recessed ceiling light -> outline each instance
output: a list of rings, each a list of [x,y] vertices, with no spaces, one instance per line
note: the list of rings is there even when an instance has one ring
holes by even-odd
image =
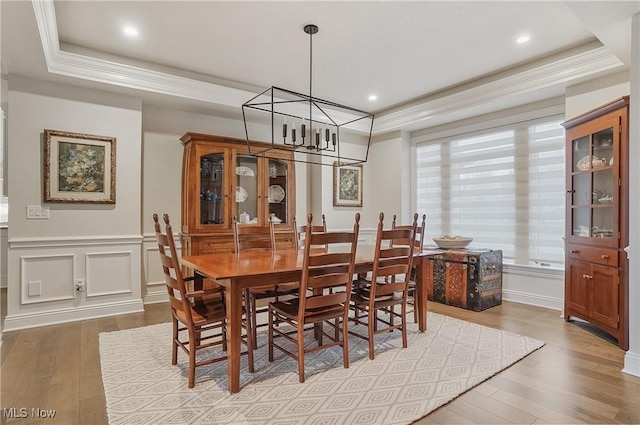
[[[377,100],[377,95],[373,95],[373,94],[369,96],[369,100],[372,101]]]
[[[132,37],[134,37],[138,35],[138,30],[135,28],[131,26],[127,26],[123,28],[124,33],[129,36]]]
[[[522,44],[527,42],[530,40],[530,36],[528,35],[520,35],[516,40],[516,41],[518,44]]]

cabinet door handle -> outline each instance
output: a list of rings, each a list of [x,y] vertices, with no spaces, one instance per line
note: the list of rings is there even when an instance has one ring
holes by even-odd
[[[585,279],[589,279],[589,275],[585,274],[583,274],[582,278]]]
[[[581,251],[575,249],[571,249],[570,253],[571,252],[573,254],[577,254]]]
[[[605,254],[604,254],[600,257],[603,259],[608,259],[610,258],[609,255]]]

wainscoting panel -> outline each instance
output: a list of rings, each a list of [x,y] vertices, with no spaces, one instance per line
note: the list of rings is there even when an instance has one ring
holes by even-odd
[[[151,247],[147,247],[145,250],[146,255],[147,275],[146,285],[149,287],[163,285],[165,284],[163,271],[159,256],[159,250],[157,246]]]
[[[74,299],[74,255],[64,254],[58,255],[47,255],[23,256],[20,258],[21,282],[20,281],[21,304],[32,304]]]
[[[143,238],[139,235],[98,235],[89,236],[30,238],[16,238],[8,240],[8,262],[7,313],[4,324],[4,332],[92,318],[139,312],[143,311],[142,295],[141,248]]]
[[[86,253],[86,294],[87,298],[107,295],[128,294],[132,293],[134,278],[131,274],[132,270],[131,263],[132,251],[122,251],[118,252]]]

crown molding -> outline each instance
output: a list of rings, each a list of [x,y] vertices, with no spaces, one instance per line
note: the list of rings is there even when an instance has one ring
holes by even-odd
[[[52,0],[32,0],[48,71],[52,73],[97,82],[200,101],[239,108],[245,100],[256,95],[252,92],[233,88],[138,67],[64,51],[60,49],[54,5]]]
[[[597,41],[586,46],[556,55],[541,62],[533,63],[465,84],[423,99],[377,114],[374,123],[373,134],[379,134],[404,128],[434,117],[483,105],[501,98],[525,93],[557,85],[622,66],[622,62]],[[46,62],[49,72],[81,79],[220,105],[239,109],[246,100],[254,97],[256,93],[212,83],[63,51],[60,47],[53,0],[32,0]]]
[[[401,106],[395,110],[376,116],[375,133],[382,133],[399,129],[406,125],[452,112],[479,106],[504,97],[522,94],[564,83],[623,66],[623,63],[606,48],[599,43],[590,43],[587,50],[571,51],[553,57],[542,64],[538,63],[508,71],[469,83],[410,104]]]

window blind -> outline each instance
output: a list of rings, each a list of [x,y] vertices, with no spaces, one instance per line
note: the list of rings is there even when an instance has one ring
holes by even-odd
[[[472,247],[502,249],[505,260],[524,265],[561,265],[564,261],[565,181],[564,130],[558,120],[520,123],[483,133],[468,134],[462,137],[420,144],[416,146],[416,205],[419,212],[427,214],[427,239],[449,234],[474,237]]]

